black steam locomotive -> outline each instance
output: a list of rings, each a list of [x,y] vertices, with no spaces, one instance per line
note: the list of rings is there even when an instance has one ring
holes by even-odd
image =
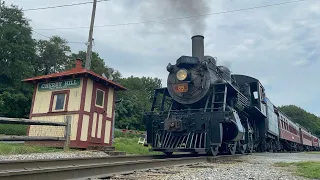
[[[217,65],[217,60],[210,56],[204,56],[204,37],[200,35],[192,36],[192,57],[188,56],[182,56],[177,60],[175,65],[168,64],[167,69],[169,73],[166,88],[155,89],[155,92],[151,111],[146,113],[144,117],[147,124],[147,143],[151,145],[153,151],[161,151],[169,155],[176,152],[206,153],[210,155],[215,155],[218,153],[230,154],[270,150],[278,150],[286,147],[290,149],[293,146],[280,143],[279,134],[278,119],[272,116],[272,119],[268,118],[267,110],[268,99],[266,98],[263,86],[257,79],[248,76],[231,74],[230,70],[226,67]],[[275,107],[272,105],[273,116]]]

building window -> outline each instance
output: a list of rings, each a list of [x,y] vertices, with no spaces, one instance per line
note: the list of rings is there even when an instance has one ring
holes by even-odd
[[[70,93],[69,90],[63,90],[61,91],[56,91],[52,92],[51,97],[50,103],[49,112],[56,112],[63,111],[67,111],[68,109],[69,93]]]
[[[253,92],[254,98],[254,99],[258,99],[258,92],[256,91]]]
[[[54,98],[55,98],[56,101],[54,110],[62,110],[64,109],[65,101],[66,94],[56,94]]]
[[[99,106],[103,107],[104,99],[104,93],[105,95],[104,91],[103,91],[99,89],[97,89],[96,92],[96,101],[95,103],[98,107]]]

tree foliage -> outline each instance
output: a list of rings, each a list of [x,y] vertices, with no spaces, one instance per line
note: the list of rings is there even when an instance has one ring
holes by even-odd
[[[67,40],[61,38],[61,37],[57,36],[53,36],[48,40],[41,40],[37,41],[37,47],[36,45],[37,54],[34,65],[34,76],[41,75],[45,75],[53,73],[60,72],[66,69],[66,67],[70,64],[69,60],[69,53],[71,52],[70,48],[67,43]]]
[[[1,62],[0,71],[0,114],[4,115],[17,117],[18,116],[23,117],[30,107],[31,99],[29,98],[32,91],[30,87],[21,83],[21,80],[32,75],[32,66],[35,55],[35,42],[32,38],[31,28],[28,21],[24,16],[21,10],[17,7],[13,5],[9,7],[2,5],[0,13],[0,64]]]
[[[157,78],[144,77],[140,78],[131,76],[131,77],[120,79],[120,83],[128,89],[127,91],[118,93],[118,99],[122,99],[122,102],[118,103],[116,107],[116,126],[119,128],[123,128],[143,130],[145,129],[145,122],[143,122],[143,115],[145,111],[149,111],[151,108],[152,98],[153,96],[154,88],[161,88],[161,80]]]
[[[111,68],[106,65],[105,65],[104,61],[99,55],[97,52],[92,52],[91,63],[90,70],[100,75],[104,74],[103,73],[109,78],[112,76],[114,81],[119,81],[121,77],[121,73],[118,71]],[[77,53],[72,53],[70,57],[70,63],[68,68],[70,68],[74,66],[74,60],[78,58],[80,58],[83,62],[82,66],[85,67],[86,53],[85,51],[80,51]]]
[[[283,106],[279,107],[281,111],[283,111],[286,115],[290,117],[291,120],[299,124],[308,129],[313,133],[319,136],[320,136],[320,118],[313,114],[308,112],[301,108],[294,105],[285,105],[287,106]]]
[[[35,42],[31,36],[31,28],[27,19],[23,17],[23,13],[17,7],[12,5],[11,7],[2,7],[0,14],[0,64],[1,62],[0,71],[0,80],[5,87],[14,86],[19,87],[21,83],[20,84],[20,79],[30,75],[32,73],[30,67],[32,66],[33,60],[35,56]]]

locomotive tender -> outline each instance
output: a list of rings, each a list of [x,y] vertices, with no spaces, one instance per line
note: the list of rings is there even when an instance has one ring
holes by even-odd
[[[144,117],[147,124],[147,143],[151,145],[153,151],[161,151],[169,155],[175,152],[206,153],[210,155],[216,155],[220,153],[233,154],[237,153],[287,150],[291,151],[302,150],[319,150],[319,139],[313,135],[300,125],[293,122],[282,112],[274,106],[266,96],[265,90],[260,81],[255,78],[244,75],[231,74],[230,70],[226,67],[217,65],[217,59],[210,56],[204,56],[204,37],[200,35],[192,36],[192,56],[181,56],[174,65],[169,63],[167,67],[168,75],[166,88],[155,89],[151,111],[146,113]]]

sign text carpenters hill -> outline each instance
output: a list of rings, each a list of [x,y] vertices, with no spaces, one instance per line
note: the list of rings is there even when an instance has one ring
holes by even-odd
[[[80,86],[80,79],[68,79],[70,80],[55,81],[57,82],[40,83],[38,85],[38,90],[41,91],[49,91],[63,89],[78,87]]]

